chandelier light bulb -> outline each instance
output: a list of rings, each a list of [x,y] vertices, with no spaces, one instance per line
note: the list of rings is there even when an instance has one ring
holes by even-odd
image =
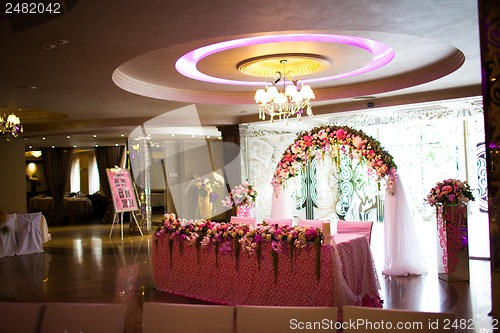
[[[287,72],[285,67],[288,60],[281,60],[280,63],[284,70],[276,72],[273,82],[268,82],[265,89],[258,89],[255,94],[254,100],[259,106],[259,119],[265,120],[267,114],[271,117],[270,121],[274,122],[276,116],[280,120],[284,120],[286,126],[288,123],[288,118],[295,115],[299,121],[303,113],[312,116],[312,109],[310,103],[310,99],[315,99],[315,95],[311,87],[303,84],[301,79],[294,80],[292,72]]]
[[[16,138],[19,134],[23,132],[23,127],[22,127],[20,119],[16,115],[12,114],[9,115],[5,114],[4,115],[0,117],[0,133],[3,134],[11,135]],[[9,140],[9,137],[6,138]]]

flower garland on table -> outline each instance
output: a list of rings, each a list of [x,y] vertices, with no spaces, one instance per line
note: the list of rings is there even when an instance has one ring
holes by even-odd
[[[394,182],[397,175],[397,167],[391,155],[381,147],[380,143],[374,138],[361,131],[345,126],[320,126],[299,135],[295,141],[286,149],[275,171],[272,182],[273,186],[282,185],[284,181],[295,176],[305,167],[307,162],[313,157],[320,158],[324,158],[325,153],[330,152],[337,163],[340,163],[340,153],[353,158],[357,158],[368,165],[368,173],[376,177],[377,183],[385,178],[387,190],[391,193],[393,193]]]
[[[220,223],[204,220],[197,221],[182,219],[172,219],[169,215],[165,215],[164,223],[155,232],[156,245],[159,237],[168,236],[170,267],[172,267],[172,257],[173,241],[176,239],[180,241],[185,240],[197,249],[197,261],[200,265],[200,249],[207,246],[212,242],[214,243],[216,262],[218,268],[218,253],[226,254],[231,252],[231,244],[233,244],[236,272],[239,267],[239,258],[241,251],[248,254],[256,254],[258,267],[260,271],[261,253],[261,246],[263,242],[271,242],[271,255],[273,259],[274,279],[277,284],[278,264],[278,255],[283,252],[284,246],[289,246],[290,267],[293,271],[292,262],[295,250],[300,250],[314,244],[316,251],[316,278],[320,279],[322,234],[321,229],[307,226],[294,227],[286,225],[280,226],[276,224],[270,225],[265,223],[255,226],[233,223]]]
[[[257,193],[252,185],[246,182],[233,188],[226,198],[222,202],[223,206],[230,208],[241,205],[252,205],[256,201]]]

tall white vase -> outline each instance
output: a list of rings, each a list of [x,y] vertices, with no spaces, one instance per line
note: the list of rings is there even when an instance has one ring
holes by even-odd
[[[286,219],[293,218],[293,206],[291,198],[289,191],[285,190],[281,187],[276,190],[276,188],[272,195],[272,201],[271,214],[270,218],[277,218]]]

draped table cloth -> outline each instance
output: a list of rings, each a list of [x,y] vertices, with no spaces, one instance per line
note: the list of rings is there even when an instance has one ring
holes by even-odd
[[[234,305],[321,307],[327,306],[358,305],[380,307],[379,284],[371,252],[365,236],[351,234],[336,234],[334,238],[337,245],[321,245],[321,265],[319,281],[316,272],[316,250],[314,245],[296,252],[291,263],[288,248],[278,255],[278,267],[276,284],[270,243],[262,243],[260,270],[258,266],[256,254],[240,253],[237,271],[234,251],[225,254],[219,253],[217,261],[212,243],[198,250],[183,239],[182,250],[178,239],[173,242],[171,261],[168,243],[168,235],[160,236],[157,240],[153,239],[153,276],[155,287],[161,291],[214,303]]]
[[[78,219],[92,214],[92,203],[90,199],[86,198],[76,198],[64,198],[63,202],[69,218],[73,218]],[[53,197],[48,197],[38,198],[36,197],[29,200],[28,210],[31,212],[41,212],[46,215],[50,218],[54,213],[55,205]]]

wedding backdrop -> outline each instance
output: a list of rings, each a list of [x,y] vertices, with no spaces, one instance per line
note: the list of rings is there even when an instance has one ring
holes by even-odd
[[[377,139],[386,150],[394,157],[408,197],[411,213],[424,228],[431,222],[435,225],[435,211],[422,199],[427,195],[428,189],[441,179],[452,178],[467,179],[477,200],[469,205],[469,215],[475,215],[471,222],[471,256],[487,257],[489,253],[486,206],[486,186],[483,121],[483,111],[473,99],[461,101],[403,108],[347,113],[339,115],[319,116],[292,124],[285,129],[267,124],[251,124],[240,127],[242,150],[243,178],[254,184],[259,195],[255,205],[255,215],[258,220],[270,216],[273,190],[271,183],[275,170],[283,152],[296,138],[298,133],[322,125],[348,126],[355,129],[359,129]],[[300,218],[325,219],[365,220],[383,222],[385,189],[379,186],[366,172],[366,166],[356,160],[342,157],[339,164],[330,158],[313,159],[305,172],[287,181],[287,190],[293,201],[293,215]]]

